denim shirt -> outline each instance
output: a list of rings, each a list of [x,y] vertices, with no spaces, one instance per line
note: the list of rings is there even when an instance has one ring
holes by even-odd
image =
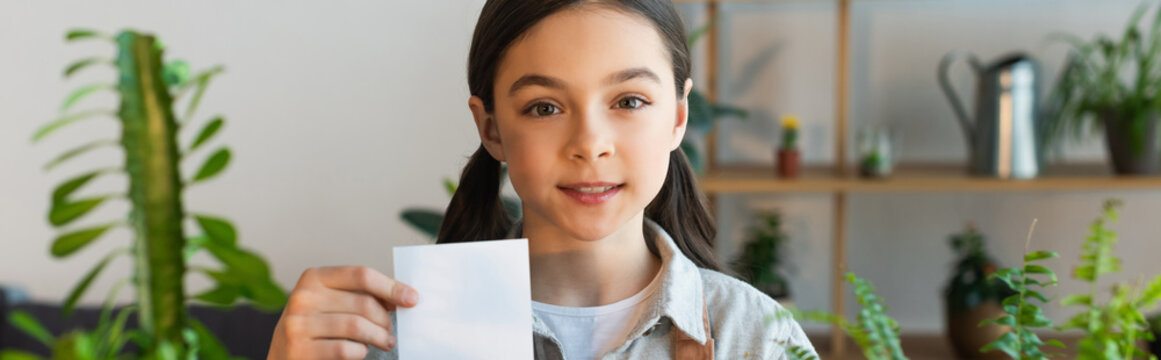
[[[670,235],[655,222],[645,220],[659,235],[656,240],[661,258],[661,284],[657,296],[652,297],[652,302],[633,327],[624,343],[604,355],[601,359],[674,359],[674,336],[670,332],[679,331],[703,345],[712,336],[715,359],[786,359],[785,351],[789,346],[805,349],[817,357],[815,351],[799,325],[791,318],[783,316],[771,316],[783,310],[782,306],[765,294],[744,282],[716,271],[699,268],[681,252]],[[535,358],[543,360],[582,360],[565,358],[559,342],[549,328],[533,313],[533,342]],[[395,350],[387,352],[370,346],[368,360],[394,360],[398,357]],[[708,310],[711,334],[706,334],[702,317],[704,304]]]

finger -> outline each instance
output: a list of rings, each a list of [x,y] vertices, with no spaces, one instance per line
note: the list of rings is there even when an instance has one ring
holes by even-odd
[[[309,323],[306,330],[310,338],[317,339],[344,339],[363,344],[372,345],[382,349],[390,349],[395,345],[396,339],[386,328],[376,325],[368,319],[360,316],[349,314],[330,313],[328,314],[315,314],[310,316]]]
[[[323,339],[316,340],[309,358],[312,359],[348,359],[355,360],[364,359],[367,355],[369,351],[365,344],[343,339]]]
[[[360,293],[338,290],[327,289],[307,295],[310,302],[317,305],[314,312],[323,313],[342,313],[358,315],[366,318],[381,327],[391,329],[390,310],[378,299],[365,293]]]
[[[319,279],[325,286],[334,289],[367,293],[393,305],[400,305],[406,307],[413,307],[418,302],[418,293],[408,285],[398,282],[375,270],[367,267],[343,266],[345,267],[329,267],[319,269],[320,274]]]

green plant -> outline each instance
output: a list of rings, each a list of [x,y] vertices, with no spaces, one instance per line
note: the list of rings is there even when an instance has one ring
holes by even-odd
[[[192,118],[210,80],[224,70],[219,65],[190,77],[189,65],[183,61],[163,62],[164,45],[152,35],[127,30],[113,36],[86,30],[72,30],[66,36],[67,41],[102,40],[115,44],[116,58],[93,57],[74,62],[63,72],[66,78],[85,69],[103,66],[115,68],[117,82],[86,85],[68,96],[61,107],[62,117],[43,126],[32,138],[35,142],[68,125],[92,118],[115,117],[121,125],[121,140],[97,140],[68,151],[48,163],[47,170],[92,149],[119,145],[125,156],[124,166],[94,170],[67,180],[52,192],[49,222],[64,232],[51,243],[51,255],[60,259],[75,254],[114,228],[127,228],[134,234],[131,243],[108,254],[78,282],[62,306],[66,315],[71,312],[91,284],[110,263],[123,256],[132,256],[132,276],[115,285],[106,300],[99,327],[92,331],[78,330],[53,340],[27,314],[15,313],[9,320],[49,344],[57,358],[103,359],[124,357],[119,353],[128,338],[137,343],[140,357],[166,359],[205,357],[220,358],[229,356],[211,333],[186,314],[186,302],[194,299],[227,307],[243,297],[266,309],[280,309],[286,302],[286,292],[273,281],[268,264],[260,256],[239,246],[235,227],[224,218],[187,211],[181,199],[185,189],[217,176],[230,162],[231,152],[225,147],[213,151],[192,178],[181,176],[181,160],[190,158],[218,133],[225,120],[219,116],[205,123],[187,146],[179,146],[178,131],[192,126]],[[89,226],[69,226],[106,202],[126,200],[130,208],[127,218]],[[108,194],[78,198],[77,193],[95,178],[120,174],[128,180],[128,191],[123,194]],[[111,91],[120,95],[119,109],[71,112],[80,101],[92,94]],[[214,283],[214,288],[191,297],[187,296],[184,279],[187,272],[203,273]],[[113,298],[126,283],[136,289],[136,301],[113,314]],[[192,266],[186,263],[204,249],[220,263],[220,267]],[[124,323],[131,312],[138,316],[138,329],[126,331]],[[175,117],[175,102],[188,98],[183,117]],[[202,234],[192,236],[187,234],[186,221],[196,223]],[[4,358],[20,358],[28,355],[6,351]]]
[[[798,145],[799,119],[793,115],[787,115],[782,118],[781,122],[782,134],[781,149],[786,150],[792,150],[796,149]]]
[[[1096,303],[1100,276],[1121,271],[1121,260],[1113,254],[1118,235],[1107,226],[1118,219],[1117,209],[1122,203],[1112,200],[1105,203],[1102,215],[1090,227],[1090,234],[1085,240],[1079,265],[1073,269],[1073,277],[1089,284],[1089,293],[1076,294],[1065,297],[1061,302],[1062,306],[1076,305],[1085,308],[1061,326],[1061,330],[1078,329],[1085,331],[1085,335],[1078,344],[1080,358],[1099,359],[1149,357],[1145,351],[1137,347],[1137,340],[1142,339],[1153,340],[1153,333],[1143,311],[1155,305],[1161,298],[1161,275],[1143,289],[1125,284],[1114,284],[1109,300],[1103,305]]]
[[[985,238],[971,225],[962,233],[952,235],[949,241],[957,259],[953,274],[945,291],[945,297],[947,301],[948,311],[952,313],[961,313],[972,309],[987,301],[1000,301],[1014,293],[1001,280],[989,277],[997,270],[996,261],[985,251]]]
[[[1142,33],[1137,27],[1148,7],[1142,6],[1131,17],[1121,39],[1115,41],[1102,33],[1088,42],[1073,34],[1054,34],[1051,38],[1069,43],[1073,48],[1073,52],[1050,97],[1049,113],[1044,118],[1048,120],[1045,138],[1050,144],[1067,132],[1075,138],[1083,137],[1086,126],[1096,131],[1104,125],[1097,118],[1104,113],[1115,115],[1115,121],[1123,122],[1119,127],[1129,129],[1130,148],[1137,154],[1143,152],[1150,113],[1161,109],[1161,42],[1161,9],[1157,13],[1147,33]]]
[[[732,117],[740,119],[745,119],[749,117],[749,113],[745,110],[731,105],[710,102],[708,98],[698,90],[691,89],[688,99],[688,116],[687,125],[691,132],[704,134],[710,132],[718,119]],[[705,162],[702,155],[702,151],[687,133],[680,146],[687,157],[691,165],[698,174],[705,171]],[[687,38],[688,47],[692,48],[700,38],[706,34],[715,23],[712,18],[708,23],[690,33]]]
[[[1002,303],[1006,315],[996,319],[986,320],[980,324],[995,324],[1009,327],[1013,330],[1005,334],[993,342],[981,348],[981,352],[999,350],[1015,359],[1046,359],[1050,356],[1041,349],[1045,345],[1064,347],[1062,343],[1056,340],[1042,341],[1032,329],[1052,327],[1052,323],[1043,313],[1042,309],[1031,301],[1036,300],[1045,303],[1050,302],[1043,294],[1033,289],[1033,287],[1045,287],[1057,284],[1056,274],[1048,268],[1034,263],[1060,256],[1056,252],[1037,251],[1024,254],[1022,267],[1002,268],[990,277],[1002,281],[1017,293],[1004,299]],[[1042,281],[1032,277],[1034,275],[1046,276],[1048,281]],[[1030,229],[1026,243],[1026,249],[1031,240],[1032,232]],[[1036,227],[1034,221],[1032,227]]]
[[[846,276],[847,281],[854,286],[857,299],[862,308],[853,323],[838,315],[824,311],[805,311],[787,310],[795,317],[803,321],[827,323],[837,326],[853,339],[862,352],[865,358],[872,360],[903,360],[907,359],[902,350],[899,337],[900,329],[897,323],[893,318],[886,314],[887,308],[883,303],[883,299],[875,294],[875,289],[872,282],[858,277],[852,272],[848,272]],[[790,348],[787,354],[792,354],[791,359],[818,360],[810,355],[802,356],[800,349]],[[767,321],[786,317],[786,314],[775,314],[767,317]]]
[[[760,224],[750,229],[751,240],[747,242],[738,257],[731,263],[733,270],[752,285],[774,298],[784,298],[790,295],[789,287],[782,268],[783,256],[782,252],[788,237],[781,230],[781,214],[775,210],[759,214]]]
[[[427,208],[415,207],[411,207],[403,210],[400,214],[400,218],[406,223],[415,229],[426,235],[434,241],[437,237],[439,229],[444,217],[445,212]],[[503,204],[509,216],[514,219],[520,219],[522,215],[522,205],[518,198],[507,196],[500,196]],[[458,186],[454,181],[448,178],[444,178],[443,183],[448,195],[453,196]],[[502,177],[506,177],[507,171],[505,166],[501,171]]]

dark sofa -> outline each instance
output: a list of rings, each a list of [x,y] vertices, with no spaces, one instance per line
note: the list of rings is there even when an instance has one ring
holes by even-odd
[[[248,306],[239,306],[226,310],[213,307],[192,306],[189,311],[190,315],[200,321],[219,338],[232,355],[253,359],[265,359],[274,328],[281,312],[264,312]],[[8,323],[8,315],[15,310],[22,310],[28,312],[38,319],[53,335],[58,335],[69,330],[78,328],[91,329],[95,327],[100,313],[99,307],[80,307],[67,319],[62,317],[60,305],[29,302],[10,303],[2,288],[0,288],[0,343],[0,349],[17,349],[27,351],[49,357],[49,349],[33,338],[28,336]],[[136,327],[136,319],[131,317],[128,323],[131,327]]]

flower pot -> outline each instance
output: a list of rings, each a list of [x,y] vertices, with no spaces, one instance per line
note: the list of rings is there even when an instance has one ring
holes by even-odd
[[[1011,330],[1010,327],[992,324],[979,326],[980,322],[987,319],[994,319],[1005,315],[1000,302],[995,300],[988,300],[971,309],[953,314],[949,308],[947,314],[947,329],[949,339],[958,357],[962,359],[1010,359],[997,349],[986,353],[981,353],[980,349]]]
[[[1149,175],[1161,173],[1161,157],[1159,157],[1156,130],[1158,117],[1156,111],[1145,115],[1144,124],[1134,126],[1133,121],[1112,110],[1107,110],[1100,113],[1100,119],[1104,125],[1109,156],[1116,174],[1125,175]]]
[[[795,178],[798,176],[800,169],[800,155],[797,149],[778,149],[776,154],[777,160],[777,175],[783,178]]]

